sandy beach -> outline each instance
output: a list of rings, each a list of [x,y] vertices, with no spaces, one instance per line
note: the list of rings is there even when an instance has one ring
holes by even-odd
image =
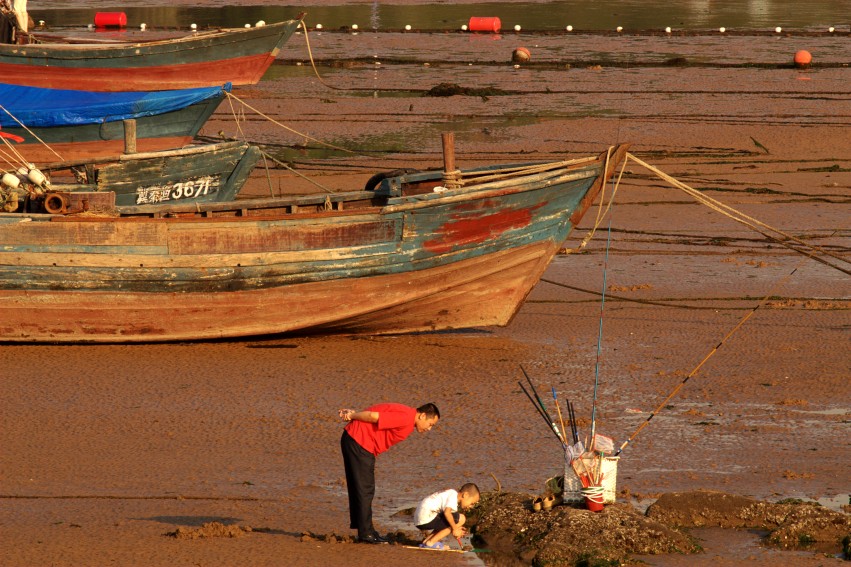
[[[618,501],[644,508],[663,493],[706,488],[769,501],[800,497],[840,511],[851,491],[850,280],[848,275],[791,251],[701,205],[633,162],[628,164],[611,212],[583,250],[557,256],[509,327],[385,337],[293,336],[188,344],[77,346],[0,345],[0,563],[7,566],[158,565],[495,565],[485,555],[425,553],[404,548],[341,543],[322,536],[350,536],[337,409],[388,401],[438,404],[444,417],[433,431],[407,440],[378,458],[375,515],[380,532],[417,532],[400,513],[434,491],[476,481],[481,488],[536,494],[548,478],[563,472],[563,453],[518,387],[521,364],[545,391],[554,386],[590,422],[605,267],[606,289],[599,373],[598,430],[622,443],[678,383],[766,296],[772,296],[723,345],[627,449],[618,464]],[[440,131],[455,131],[458,165],[580,157],[628,140],[635,155],[715,199],[847,259],[851,242],[851,105],[846,45],[828,37],[730,37],[687,37],[519,36],[311,33],[311,47],[326,85],[313,77],[302,36],[294,36],[260,85],[236,89],[202,131],[208,139],[243,134],[325,188],[356,189],[379,170],[441,167]],[[650,565],[839,565],[836,556],[762,547],[753,533],[714,529],[697,532],[705,551],[697,556],[641,556]],[[259,166],[246,190],[248,195],[319,189],[284,168]],[[253,529],[238,537],[179,539],[165,534],[214,521]],[[503,89],[504,96],[424,97],[438,83]],[[596,222],[596,205],[564,245],[574,250]],[[788,66],[796,49],[812,50],[818,64],[806,71]],[[532,64],[516,68],[507,62],[520,42],[532,51]],[[293,130],[285,130],[239,106],[240,100]],[[323,148],[314,139],[354,152]]]

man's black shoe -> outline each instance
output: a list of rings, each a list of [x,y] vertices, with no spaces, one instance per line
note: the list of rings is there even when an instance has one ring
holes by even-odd
[[[385,544],[389,543],[388,540],[382,537],[378,533],[374,533],[363,537],[359,537],[358,540],[360,543],[377,544]]]

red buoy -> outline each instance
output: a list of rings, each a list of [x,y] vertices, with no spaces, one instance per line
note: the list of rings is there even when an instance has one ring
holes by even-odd
[[[530,61],[531,57],[531,52],[527,48],[523,47],[518,47],[513,51],[512,56],[512,61],[516,63],[524,63]]]
[[[794,63],[797,68],[807,69],[811,64],[812,58],[811,54],[805,50],[800,50],[795,53],[794,59]]]
[[[127,18],[125,12],[96,12],[94,22],[96,27],[125,27],[127,23]]]
[[[498,33],[501,28],[501,22],[499,17],[471,17],[468,25],[469,31],[478,31]]]

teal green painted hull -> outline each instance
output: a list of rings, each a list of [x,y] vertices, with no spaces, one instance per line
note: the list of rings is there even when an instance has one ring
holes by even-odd
[[[122,43],[97,43],[87,44],[53,43],[46,37],[31,45],[0,45],[0,75],[6,83],[49,88],[94,91],[146,91],[179,89],[222,85],[229,82],[235,85],[256,84],[274,60],[282,46],[291,37],[300,20],[289,20],[257,28],[220,30],[211,32],[200,32],[176,39]]]
[[[57,184],[56,179],[70,176],[66,172],[68,165],[42,167],[41,170],[53,176],[53,189],[60,192],[110,192],[115,194],[114,203],[120,213],[155,211],[163,207],[180,203],[199,203],[229,201],[234,200],[261,156],[259,148],[238,141],[187,147],[181,150],[119,156],[102,162],[80,162],[74,165],[75,169],[86,176],[85,182],[71,185]]]
[[[115,219],[34,216],[25,222],[13,215],[0,215],[0,341],[123,342],[206,339],[291,332],[392,333],[508,324],[563,242],[626,154],[621,145],[609,161],[604,156],[554,164],[463,171],[464,186],[447,189],[439,171],[385,179],[375,190],[168,207]]]

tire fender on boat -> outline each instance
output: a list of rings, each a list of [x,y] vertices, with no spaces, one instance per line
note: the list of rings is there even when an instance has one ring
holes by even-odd
[[[411,168],[403,168],[400,169],[378,173],[369,178],[364,187],[364,191],[373,191],[385,179],[421,172],[420,170]]]

